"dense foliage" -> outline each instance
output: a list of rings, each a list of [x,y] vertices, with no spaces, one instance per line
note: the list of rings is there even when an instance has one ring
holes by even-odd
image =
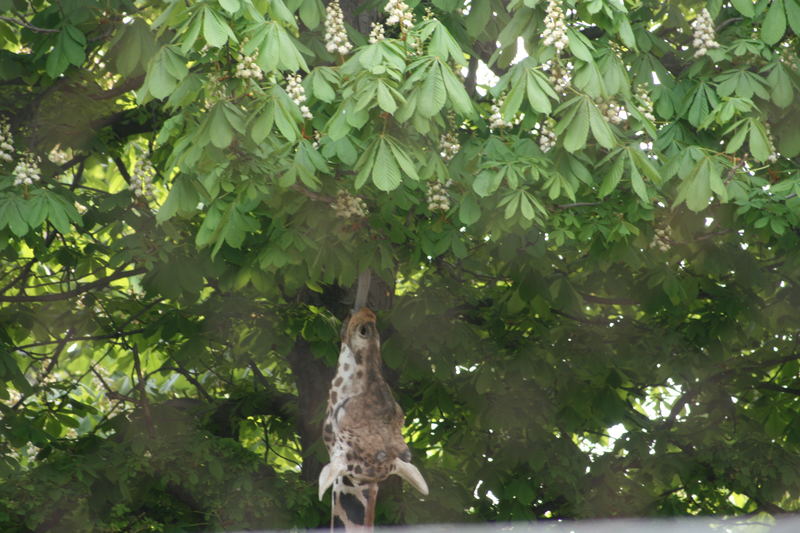
[[[373,270],[370,305],[379,311],[387,376],[407,416],[407,437],[432,493],[423,501],[393,480],[380,493],[378,523],[782,512],[800,508],[800,197],[799,0],[663,1],[653,0],[448,0],[343,2],[326,6],[321,0],[0,0],[0,381],[0,529],[4,531],[110,531],[235,529],[325,525],[330,503],[316,501],[316,477],[326,456],[319,440],[321,413],[337,353],[338,331],[360,270]]]

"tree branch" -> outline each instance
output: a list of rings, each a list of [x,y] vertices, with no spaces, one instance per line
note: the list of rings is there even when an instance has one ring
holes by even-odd
[[[620,298],[602,297],[579,291],[578,292],[584,300],[588,302],[601,304],[606,305],[636,305],[640,302],[629,298]]]
[[[0,20],[12,23],[23,27],[32,31],[43,33],[58,33],[61,31],[56,29],[43,28],[35,26],[23,20],[5,16],[0,16]]]
[[[118,272],[104,278],[88,283],[82,285],[66,292],[38,295],[0,296],[0,302],[12,302],[16,303],[29,302],[39,302],[56,301],[70,298],[92,290],[105,287],[113,281],[145,273],[148,271],[143,267],[138,267],[131,270]]]

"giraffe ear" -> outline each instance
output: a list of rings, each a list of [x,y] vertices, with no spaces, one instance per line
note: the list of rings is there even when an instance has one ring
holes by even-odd
[[[332,459],[331,463],[325,465],[319,475],[318,488],[318,494],[320,501],[327,490],[334,482],[336,478],[346,472],[346,467],[340,457],[337,456]]]
[[[397,475],[409,482],[414,488],[427,497],[429,491],[428,487],[423,477],[417,468],[410,463],[402,461],[399,457],[394,460]]]

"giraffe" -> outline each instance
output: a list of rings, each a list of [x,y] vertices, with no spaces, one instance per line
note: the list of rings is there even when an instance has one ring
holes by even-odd
[[[380,341],[374,313],[366,308],[360,308],[345,324],[342,330],[342,340],[336,375],[332,381],[323,429],[323,439],[329,452],[330,462],[322,468],[319,479],[319,499],[333,484],[331,528],[337,518],[347,531],[370,530],[374,524],[375,505],[379,482],[394,474],[399,475],[425,496],[428,492],[427,484],[417,468],[410,463],[411,453],[401,434],[404,416],[381,372]]]

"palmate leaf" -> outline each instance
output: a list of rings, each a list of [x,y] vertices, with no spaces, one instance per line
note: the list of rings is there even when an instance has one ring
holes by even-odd
[[[712,193],[716,193],[722,203],[727,201],[727,190],[721,179],[722,166],[713,155],[705,154],[699,158],[678,187],[678,193],[672,207],[684,202],[689,209],[695,212],[705,210],[712,198]]]
[[[621,155],[614,159],[612,164],[606,172],[598,192],[598,197],[603,198],[615,190],[620,181],[623,174],[624,168],[625,157]]]
[[[448,30],[441,22],[436,19],[432,19],[431,23],[435,25],[432,35],[428,44],[428,54],[439,58],[442,62],[446,62],[451,58],[457,65],[466,65],[464,54],[457,42],[452,36]]]
[[[784,0],[787,18],[788,23],[795,35],[800,35],[800,0]]]
[[[632,158],[629,157],[629,165],[631,182],[632,188],[637,195],[643,202],[648,203],[649,201],[649,197],[646,186],[638,169]]]
[[[783,36],[786,30],[787,23],[783,0],[773,0],[768,9],[761,28],[760,37],[762,41],[769,45],[777,43]]]
[[[750,150],[754,158],[762,162],[767,160],[772,152],[772,148],[764,124],[760,120],[754,119],[750,119],[749,138],[749,144]]]
[[[466,117],[473,117],[476,115],[473,104],[463,85],[447,65],[441,62],[438,64],[447,93],[448,100],[454,111],[459,114]]]
[[[462,199],[459,205],[459,220],[464,224],[468,226],[478,221],[481,215],[481,209],[474,194],[468,193]]]
[[[274,21],[266,21],[252,26],[248,32],[249,40],[242,48],[244,53],[249,55],[259,50],[255,63],[266,72],[271,72],[280,69],[292,71],[302,70],[307,71],[309,70],[304,58],[295,45],[293,39],[287,32],[283,26]]]
[[[423,117],[430,117],[439,112],[445,104],[447,98],[447,94],[442,76],[442,72],[438,64],[433,64],[429,70],[427,76],[422,83],[419,90],[417,105],[417,110]]]
[[[574,152],[585,147],[590,125],[590,103],[585,99],[576,105],[574,113],[566,128],[563,143],[566,150],[570,152]]]
[[[752,0],[732,0],[731,2],[734,7],[743,15],[747,17],[752,18],[755,13],[754,8],[754,4]]]
[[[792,103],[794,95],[794,90],[792,81],[783,63],[781,62],[776,62],[767,78],[767,85],[770,89],[770,97],[773,102],[780,107],[784,108],[788,106]]]
[[[377,149],[374,166],[372,170],[372,178],[375,185],[379,190],[386,191],[390,191],[395,189],[401,184],[401,178],[400,169],[389,145],[385,139],[381,139]]]
[[[154,56],[148,68],[148,72],[142,87],[137,96],[140,102],[145,102],[151,96],[158,99],[162,99],[171,95],[179,83],[188,73],[188,69],[185,64],[185,60],[179,51],[178,46],[168,45],[162,47]]]
[[[593,136],[601,146],[608,149],[612,148],[616,143],[616,137],[610,125],[596,106],[592,104],[587,106],[589,113],[591,129]]]
[[[203,11],[203,35],[208,45],[217,48],[221,47],[227,42],[230,37],[236,43],[235,37],[226,23],[217,15],[213,9],[206,7]]]

